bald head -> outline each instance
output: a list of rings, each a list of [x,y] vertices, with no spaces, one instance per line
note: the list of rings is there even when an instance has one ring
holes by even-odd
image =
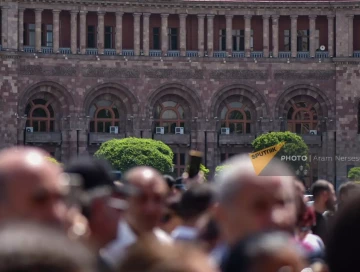
[[[162,175],[156,170],[149,167],[142,166],[140,167],[136,167],[128,171],[125,176],[125,180],[130,184],[138,189],[139,193],[135,196],[129,197],[129,207],[127,215],[127,220],[134,229],[141,233],[151,232],[160,222],[165,204],[165,198],[167,194],[168,187]]]
[[[48,154],[39,149],[22,147],[20,148],[11,148],[5,150],[0,153],[0,184],[2,193],[0,205],[0,220],[17,219],[23,219],[39,221],[45,223],[60,223],[62,220],[60,214],[65,212],[65,206],[62,201],[63,195],[63,188],[60,179],[61,168],[47,159]]]

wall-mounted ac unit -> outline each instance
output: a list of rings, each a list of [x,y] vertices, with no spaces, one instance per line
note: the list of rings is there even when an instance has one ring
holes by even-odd
[[[184,127],[175,127],[175,134],[184,134]]]
[[[317,130],[310,130],[309,133],[311,135],[317,135]]]
[[[221,133],[222,135],[226,135],[230,134],[230,129],[228,128],[223,127],[222,129],[221,127]]]
[[[110,133],[113,134],[118,134],[118,126],[110,126]]]
[[[33,133],[33,127],[26,127],[26,133]]]
[[[164,127],[156,127],[156,134],[164,134]]]

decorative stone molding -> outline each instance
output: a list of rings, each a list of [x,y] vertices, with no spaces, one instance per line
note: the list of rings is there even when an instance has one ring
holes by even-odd
[[[87,77],[93,77],[116,78],[139,78],[140,74],[138,70],[136,69],[116,68],[107,68],[89,67],[91,68],[87,68],[82,71],[82,76]]]
[[[75,76],[76,74],[76,69],[75,67],[67,66],[52,66],[32,65],[22,65],[24,66],[20,66],[19,73],[22,75],[29,75],[50,76]]]
[[[158,79],[164,78],[185,79],[203,79],[204,77],[203,71],[201,70],[180,69],[158,69],[148,68],[144,70],[145,76],[145,77],[150,78],[160,78]]]
[[[290,70],[277,70],[279,71],[275,71],[274,76],[275,80],[299,80],[303,79],[310,80],[327,80],[331,79],[335,76],[335,72],[334,71],[324,70],[306,71]]]
[[[210,72],[210,78],[217,79],[217,80],[234,79],[250,79],[265,80],[269,77],[267,71],[255,70],[227,70],[223,69],[225,70],[219,70]]]

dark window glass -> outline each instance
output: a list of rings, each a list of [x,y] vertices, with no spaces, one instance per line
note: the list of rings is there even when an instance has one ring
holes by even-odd
[[[169,50],[178,50],[178,29],[176,28],[169,28],[169,34],[168,32],[169,38]]]
[[[160,50],[160,28],[158,27],[154,27],[153,30],[153,49],[156,50]]]
[[[298,30],[297,33],[297,51],[301,52],[305,52],[309,51],[309,30]]]
[[[32,113],[32,117],[42,117],[46,118],[47,116],[46,111],[44,109],[40,108],[36,108]]]
[[[284,51],[291,51],[291,34],[290,30],[284,30]]]
[[[34,99],[33,102],[35,105],[46,105],[47,101],[43,99]]]
[[[94,48],[96,47],[95,44],[96,39],[95,34],[95,26],[90,26],[90,24],[87,28],[87,47],[90,48]]]
[[[50,121],[50,127],[49,131],[52,132],[54,131],[54,121]]]
[[[180,165],[185,165],[185,154],[184,153],[180,153]]]
[[[90,124],[90,132],[95,132],[95,126],[94,121],[91,121]]]
[[[104,48],[108,49],[112,49],[113,47],[113,27],[111,26],[105,26],[105,43]]]

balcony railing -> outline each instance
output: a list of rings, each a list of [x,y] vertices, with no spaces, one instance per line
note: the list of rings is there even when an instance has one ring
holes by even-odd
[[[27,133],[26,134],[25,141],[28,143],[51,143],[60,144],[62,140],[61,133],[62,132],[29,132]]]
[[[114,49],[104,49],[104,54],[107,55],[116,55],[116,50]]]
[[[353,57],[358,58],[360,58],[360,51],[354,51],[353,56]]]
[[[186,56],[189,57],[198,57],[199,54],[198,51],[186,51]]]
[[[161,57],[161,50],[150,50],[149,52],[149,56],[152,57]]]
[[[125,138],[125,134],[123,133],[118,134],[104,133],[89,133],[89,145],[94,144],[100,144],[109,140],[114,139],[121,139]]]
[[[223,58],[227,57],[227,52],[225,51],[215,51],[213,54],[214,57],[219,58]]]
[[[247,134],[231,134],[227,135],[223,134],[220,134],[219,137],[219,144],[222,145],[251,145],[252,142],[255,138],[255,136],[250,134],[246,135]]]
[[[236,58],[245,58],[245,52],[241,51],[234,51],[232,54],[233,57]]]
[[[87,48],[86,50],[86,54],[89,55],[98,55],[98,49],[96,48]]]
[[[122,52],[123,56],[134,56],[134,50],[123,50]]]
[[[24,52],[29,53],[34,53],[35,51],[35,47],[33,46],[24,46]]]
[[[302,58],[302,59],[306,58],[310,58],[310,53],[308,52],[297,52],[297,58]]]
[[[280,51],[278,57],[281,58],[291,58],[291,52],[287,51],[282,51],[281,53]]]
[[[51,47],[42,47],[41,50],[42,53],[45,54],[52,54],[53,52],[53,48]]]
[[[263,52],[259,51],[254,51],[252,52],[251,53],[251,57],[254,58],[263,58]]]
[[[59,48],[59,52],[62,54],[71,54],[71,49],[69,48]]]
[[[321,146],[321,135],[300,135],[303,139],[307,145],[316,145]]]
[[[188,134],[154,134],[154,139],[157,140],[164,142],[166,144],[175,144],[186,145],[190,145],[190,135]]]
[[[169,57],[179,57],[180,55],[180,51],[174,50],[170,50],[170,52],[169,50],[167,54],[168,56]]]
[[[316,51],[315,57],[318,58],[329,58],[329,53],[326,51],[318,51],[317,53]]]

